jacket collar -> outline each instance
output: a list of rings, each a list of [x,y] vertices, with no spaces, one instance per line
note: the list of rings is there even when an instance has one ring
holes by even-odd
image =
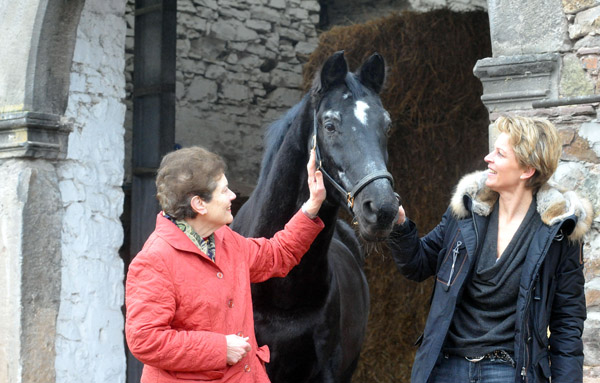
[[[162,214],[162,212],[157,213],[155,233],[166,241],[170,245],[177,250],[190,252],[198,254],[210,260],[210,258],[196,246],[188,236],[171,221]],[[219,247],[223,239],[223,228],[222,228],[213,233],[216,251]]]
[[[544,224],[550,226],[560,223],[571,241],[577,241],[582,240],[584,235],[589,231],[593,218],[593,210],[590,202],[571,191],[562,190],[546,182],[536,194],[537,202],[537,210]],[[459,182],[450,203],[451,209],[456,218],[460,219],[468,217],[471,211],[480,216],[487,216],[491,213],[499,195],[485,185],[487,177],[487,171],[478,171],[464,176]]]

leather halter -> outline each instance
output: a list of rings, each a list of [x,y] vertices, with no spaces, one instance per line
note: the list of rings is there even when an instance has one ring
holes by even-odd
[[[357,194],[370,183],[378,179],[385,178],[391,182],[392,188],[394,187],[394,182],[392,174],[384,170],[373,172],[364,177],[353,187],[351,191],[347,191],[332,178],[322,166],[322,159],[317,140],[317,132],[318,126],[316,108],[314,114],[313,149],[315,150],[316,158],[316,166],[329,181],[339,192],[343,194],[346,199],[347,205],[351,212],[353,213],[354,200]],[[396,197],[399,199],[398,193],[395,193]]]

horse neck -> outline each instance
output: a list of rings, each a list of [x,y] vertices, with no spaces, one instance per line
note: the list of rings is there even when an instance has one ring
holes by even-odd
[[[312,109],[308,107],[303,110],[302,124],[296,122],[290,128],[273,162],[273,166],[268,175],[257,186],[251,199],[258,203],[250,206],[247,213],[252,214],[255,228],[252,232],[252,236],[270,237],[283,227],[309,197],[307,182],[306,164],[308,160],[308,141],[311,137],[313,120]],[[292,270],[285,279],[276,278],[254,287],[253,292],[257,304],[266,302],[270,306],[293,306],[309,304],[327,295],[331,276],[327,254],[337,219],[339,205],[333,198],[334,189],[328,195],[319,212],[319,216],[326,226],[313,243],[310,249],[303,257],[301,263]]]

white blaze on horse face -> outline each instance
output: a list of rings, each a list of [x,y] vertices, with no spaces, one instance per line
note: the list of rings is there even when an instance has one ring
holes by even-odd
[[[354,112],[354,114],[358,121],[360,121],[365,127],[367,124],[367,115],[366,111],[369,109],[369,105],[363,101],[358,100],[360,101],[356,101]]]

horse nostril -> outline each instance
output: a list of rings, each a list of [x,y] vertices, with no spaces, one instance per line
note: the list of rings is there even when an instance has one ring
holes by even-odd
[[[377,207],[374,202],[373,200],[368,200],[363,202],[362,211],[363,217],[367,222],[372,223],[376,223],[377,219]]]

